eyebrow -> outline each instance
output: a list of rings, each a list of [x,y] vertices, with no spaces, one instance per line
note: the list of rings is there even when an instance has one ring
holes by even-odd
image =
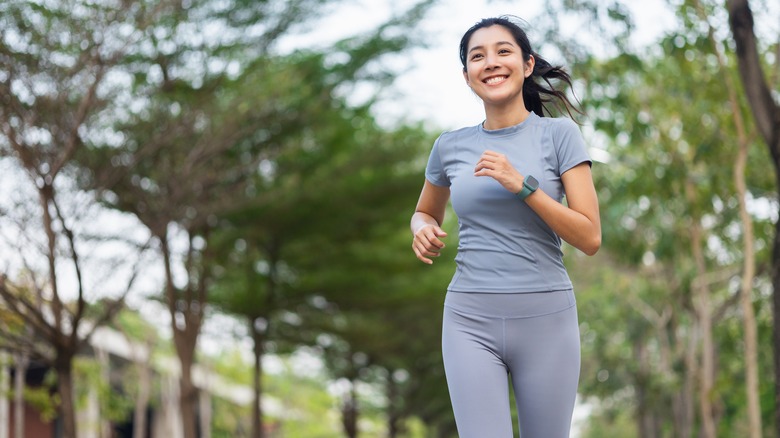
[[[500,41],[495,44],[497,45],[507,45],[514,46],[514,44],[508,41]],[[474,46],[469,50],[469,54],[470,53],[475,50],[483,49],[485,47],[481,46]]]

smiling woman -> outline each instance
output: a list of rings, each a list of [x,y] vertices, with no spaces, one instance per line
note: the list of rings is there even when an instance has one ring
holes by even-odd
[[[531,45],[526,33],[522,28],[511,29],[501,25],[499,19],[486,20],[492,24],[486,27],[473,27],[463,36],[460,46],[460,57],[466,82],[483,101],[488,121],[503,124],[517,124],[524,115],[513,111],[511,107],[524,108],[542,117],[551,112],[544,105],[551,100],[541,95],[557,98],[562,103],[570,116],[573,106],[564,92],[531,80],[526,83],[525,79],[533,75],[538,76],[548,85],[556,79],[572,87],[570,76],[560,67],[555,67],[531,49]],[[494,120],[500,117],[514,113],[515,120]],[[491,90],[502,90],[495,96],[491,96]],[[505,95],[514,90],[515,94]],[[522,105],[518,106],[518,98]],[[486,85],[481,88],[480,83]]]
[[[455,272],[445,298],[442,343],[445,370],[459,437],[513,437],[507,376],[511,377],[518,413],[520,431],[523,438],[568,438],[578,383],[580,361],[578,320],[573,289],[562,259],[561,239],[590,256],[596,253],[602,243],[599,210],[587,151],[577,125],[570,118],[550,118],[549,104],[569,114],[579,112],[553,83],[571,86],[571,78],[562,68],[553,66],[533,50],[524,30],[509,16],[481,20],[463,35],[459,49],[465,82],[482,101],[486,119],[481,124],[443,133],[434,143],[426,169],[422,192],[411,220],[414,253],[419,260],[430,265],[443,249],[447,234],[441,227],[449,197],[459,220],[459,245]]]

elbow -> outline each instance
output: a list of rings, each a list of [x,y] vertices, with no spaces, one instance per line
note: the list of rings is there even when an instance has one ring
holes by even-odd
[[[601,238],[600,234],[588,242],[581,248],[582,252],[589,256],[593,256],[597,253],[601,246]]]

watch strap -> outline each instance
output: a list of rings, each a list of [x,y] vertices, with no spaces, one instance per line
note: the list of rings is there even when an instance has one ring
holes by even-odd
[[[520,192],[519,191],[516,195],[519,199],[524,200],[530,195],[534,192],[536,191],[537,187],[533,187],[528,184],[527,182],[527,178],[526,177],[523,181],[523,186]]]

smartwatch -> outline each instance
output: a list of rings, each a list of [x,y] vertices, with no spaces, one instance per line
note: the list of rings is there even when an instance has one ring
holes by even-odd
[[[524,200],[530,195],[538,189],[539,183],[533,176],[527,175],[523,181],[523,187],[521,191],[516,194],[521,200]]]

